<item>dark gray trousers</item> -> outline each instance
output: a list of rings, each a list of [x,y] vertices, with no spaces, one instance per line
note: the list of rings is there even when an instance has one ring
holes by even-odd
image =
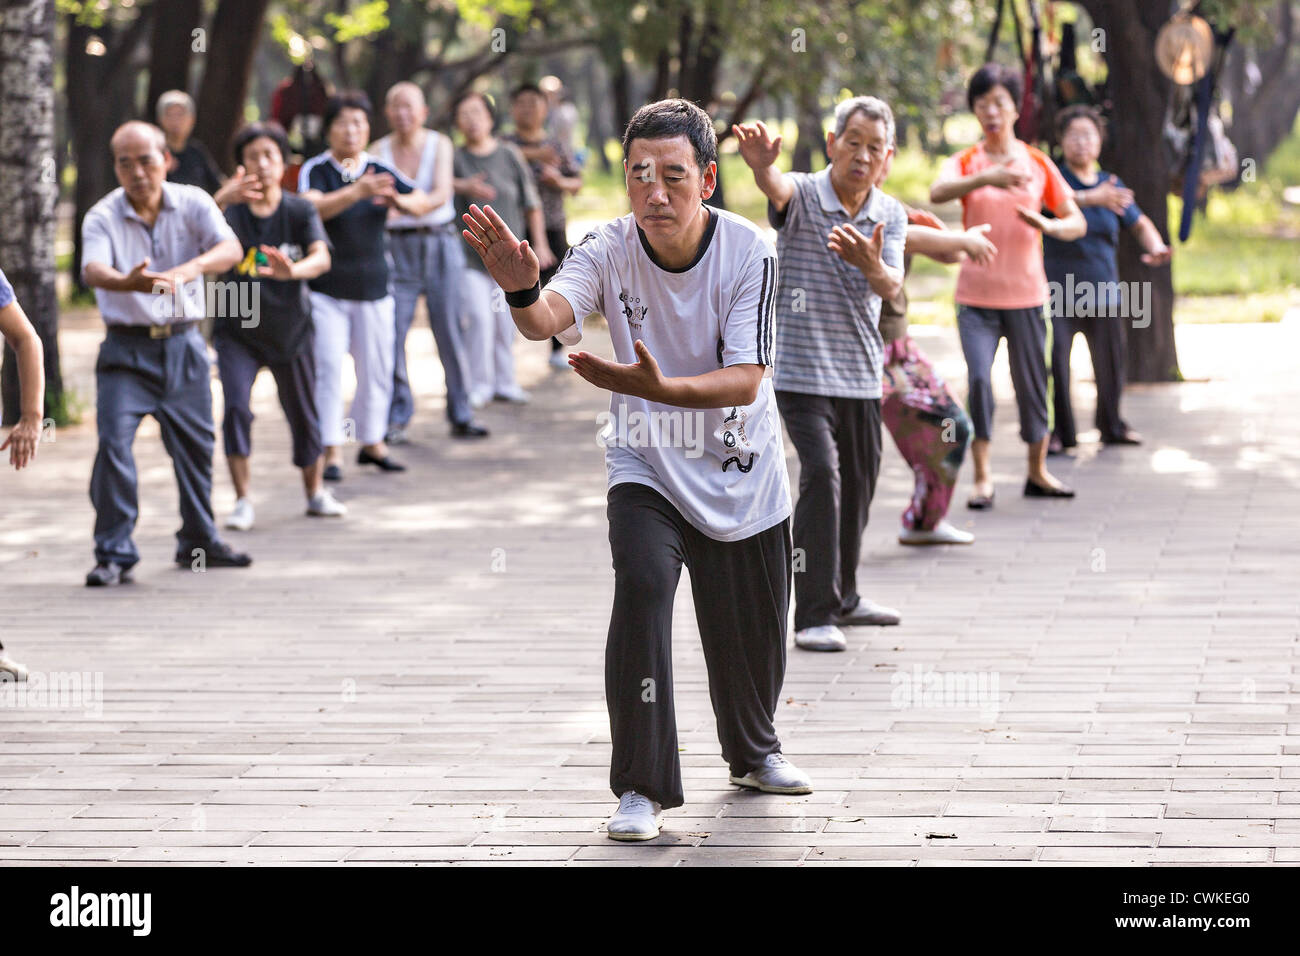
[[[610,786],[617,797],[632,789],[671,809],[684,803],[673,698],[671,628],[674,598],[683,564],[689,571],[721,750],[733,774],[742,775],[760,767],[768,755],[781,749],[772,723],[784,678],[791,561],[789,519],[741,541],[719,542],[701,533],[663,496],[648,486],[625,482],[608,490],[609,537],[615,574],[615,592],[606,650],[606,693],[612,740]]]
[[[195,328],[163,340],[109,333],[101,345],[96,365],[98,449],[91,478],[90,496],[96,511],[94,534],[96,560],[132,567],[140,558],[131,536],[138,516],[137,481],[132,445],[143,416],[151,415],[158,421],[164,445],[172,460],[177,481],[182,527],[177,533],[178,553],[189,554],[192,548],[207,547],[218,540],[211,504],[212,464],[214,439],[210,377],[211,362],[202,334]]]
[[[838,616],[852,612],[862,601],[855,584],[861,544],[880,467],[882,448],[880,400],[829,397],[777,390],[777,403],[787,432],[797,452],[800,464],[799,493],[794,512],[793,541],[795,552],[795,630],[832,624]]]
[[[1052,415],[1049,400],[1051,385],[1049,368],[1051,348],[1051,325],[1042,307],[1014,309],[995,309],[958,305],[958,326],[961,346],[968,368],[968,407],[977,439],[990,440],[995,406],[991,377],[992,368],[1000,337],[1006,336],[1008,344],[1008,360],[1019,414],[1020,436],[1024,442],[1032,444],[1048,436],[1052,429]]]
[[[1070,357],[1075,334],[1082,331],[1087,341],[1093,364],[1097,393],[1095,421],[1103,442],[1121,438],[1130,430],[1120,413],[1120,400],[1125,378],[1125,331],[1121,319],[1103,316],[1091,317],[1053,316],[1052,375],[1054,398],[1055,434],[1065,447],[1074,447],[1077,443],[1077,430],[1070,395]]]

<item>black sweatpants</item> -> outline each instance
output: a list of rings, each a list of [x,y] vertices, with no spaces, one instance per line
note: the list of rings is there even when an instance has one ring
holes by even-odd
[[[861,544],[880,468],[882,448],[880,399],[837,398],[777,390],[777,405],[800,462],[799,493],[794,512],[793,543],[801,562],[795,575],[795,630],[833,624],[837,616],[850,614],[862,601],[855,584]]]
[[[671,628],[674,598],[683,564],[688,567],[722,754],[733,774],[743,775],[762,766],[765,758],[781,748],[772,723],[784,678],[791,558],[789,520],[734,543],[712,540],[690,524],[668,500],[649,486],[628,482],[609,489],[607,511],[616,590],[606,648],[606,693],[612,740],[610,785],[616,797],[632,789],[670,809],[684,804],[673,698]]]
[[[1103,442],[1121,438],[1130,430],[1120,413],[1120,402],[1125,376],[1125,331],[1122,320],[1105,316],[1089,317],[1058,316],[1053,314],[1052,376],[1054,396],[1055,428],[1054,433],[1065,447],[1074,447],[1077,443],[1077,432],[1070,395],[1070,358],[1074,336],[1078,331],[1084,334],[1092,359],[1097,393],[1095,421]]]

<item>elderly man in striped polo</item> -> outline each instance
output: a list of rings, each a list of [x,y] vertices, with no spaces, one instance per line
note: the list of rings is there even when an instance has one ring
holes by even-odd
[[[779,281],[776,308],[775,390],[779,410],[800,461],[799,496],[794,515],[796,646],[810,650],[841,651],[847,643],[840,626],[899,623],[898,612],[859,596],[856,579],[860,548],[881,460],[881,403],[884,347],[878,328],[882,299],[892,299],[901,288],[907,220],[903,206],[874,186],[894,147],[895,123],[889,105],[874,97],[858,96],[839,103],[827,141],[828,167],[817,173],[779,173],[773,164],[780,154],[781,136],[772,137],[761,121],[733,127],[741,153],[769,202],[769,219],[778,232]]]

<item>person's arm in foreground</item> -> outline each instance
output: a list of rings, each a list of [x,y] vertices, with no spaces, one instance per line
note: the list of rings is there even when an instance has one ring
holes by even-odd
[[[754,123],[733,125],[732,129],[737,141],[741,156],[752,171],[757,185],[770,202],[776,213],[782,213],[794,193],[794,185],[773,165],[779,156],[782,139],[780,135],[772,137],[764,124],[760,121]]]
[[[639,361],[631,366],[609,361],[587,352],[570,353],[570,365],[586,380],[599,388],[679,407],[708,409],[753,404],[765,369],[761,365],[736,365],[695,376],[666,378],[644,343],[637,339],[635,346]],[[472,205],[463,219],[468,228],[462,233],[483,262],[490,276],[506,293],[526,291],[539,283],[539,260],[527,241],[519,241],[492,208]],[[521,333],[530,340],[542,340],[565,331],[576,323],[572,308],[564,297],[554,291],[543,291],[536,301],[524,308],[511,306],[511,315]]]
[[[17,302],[13,301],[0,309],[0,335],[15,352],[18,362],[18,374],[21,387],[21,418],[0,446],[0,452],[8,448],[10,463],[17,469],[21,469],[35,458],[44,416],[43,402],[45,385],[43,363],[43,347],[38,334]]]

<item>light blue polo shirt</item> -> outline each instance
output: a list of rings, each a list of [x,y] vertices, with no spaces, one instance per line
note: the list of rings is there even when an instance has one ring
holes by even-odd
[[[83,220],[82,233],[83,242],[82,271],[89,263],[100,263],[125,274],[146,258],[150,259],[147,271],[164,273],[208,251],[222,241],[237,238],[211,196],[198,187],[167,182],[163,184],[162,205],[152,229],[134,210],[122,188],[112,191],[90,209]],[[151,325],[205,318],[205,283],[201,277],[185,284],[180,297],[184,317],[174,314],[170,298],[146,292],[120,292],[96,288],[94,292],[100,313],[107,325]]]

